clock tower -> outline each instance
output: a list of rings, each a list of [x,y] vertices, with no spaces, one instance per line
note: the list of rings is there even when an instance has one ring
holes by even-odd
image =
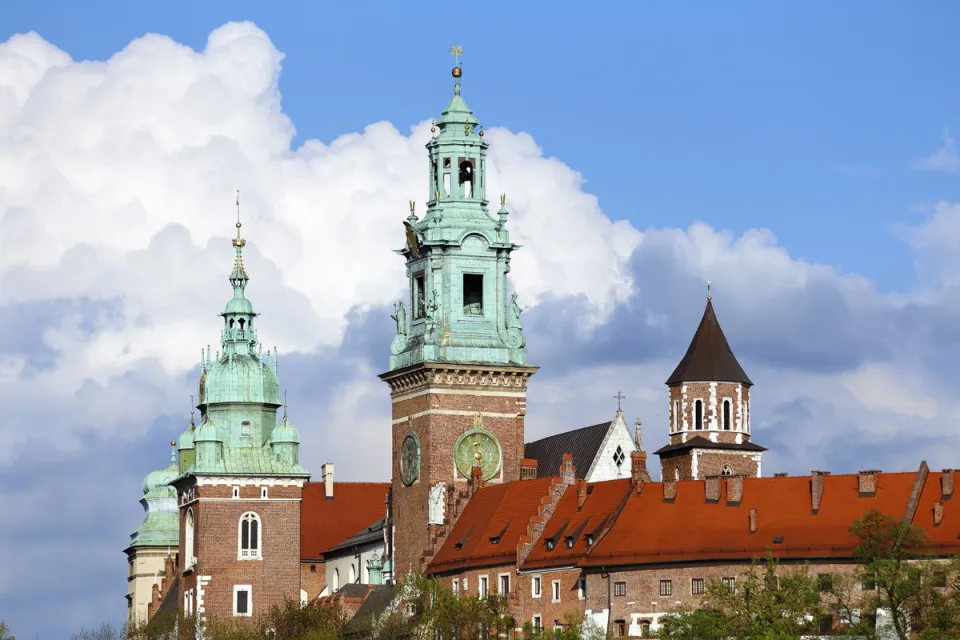
[[[524,422],[527,381],[537,368],[528,365],[516,294],[508,290],[511,251],[518,247],[508,239],[506,199],[501,195],[499,210],[492,216],[488,208],[486,176],[486,142],[479,122],[460,95],[460,48],[455,46],[454,95],[433,128],[427,147],[429,196],[422,219],[417,217],[413,201],[405,222],[406,247],[397,252],[405,258],[409,287],[408,297],[395,305],[396,334],[391,345],[390,370],[380,376],[391,389],[393,470],[390,509],[393,522],[391,552],[394,575],[401,581],[408,572],[421,572],[452,526],[455,515],[467,499],[472,474],[487,484],[519,480],[524,447]]]

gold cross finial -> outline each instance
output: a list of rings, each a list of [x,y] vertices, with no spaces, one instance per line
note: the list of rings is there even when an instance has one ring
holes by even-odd
[[[455,57],[455,66],[458,67],[460,66],[460,58],[463,52],[462,46],[458,45],[453,45],[450,49],[449,53]]]

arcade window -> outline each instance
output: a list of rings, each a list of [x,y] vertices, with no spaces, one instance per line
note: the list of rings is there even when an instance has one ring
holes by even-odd
[[[463,311],[464,315],[483,315],[483,274],[463,274]]]
[[[626,582],[614,582],[614,596],[626,596]]]

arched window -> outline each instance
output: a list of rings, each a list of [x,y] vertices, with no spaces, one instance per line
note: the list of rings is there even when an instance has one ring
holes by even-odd
[[[724,476],[730,476],[734,473],[733,472],[732,468],[728,465],[723,465],[723,466],[721,470],[721,475]]]
[[[723,429],[728,431],[731,430],[731,400],[725,399],[723,402]]]
[[[248,512],[241,516],[239,524],[239,559],[261,559],[261,541],[262,535],[260,518],[256,513]]]
[[[185,555],[185,567],[189,569],[194,565],[194,546],[195,526],[194,515],[191,507],[187,512],[186,516],[184,549]]]
[[[462,197],[467,198],[471,198],[473,195],[473,163],[469,160],[463,160],[459,166],[459,182],[460,184]]]
[[[336,593],[339,589],[339,569],[334,569],[332,584],[332,591]]]
[[[673,407],[673,431],[679,431],[681,423],[680,408],[680,401],[675,399]]]
[[[355,567],[352,563],[349,568],[349,583],[352,584],[356,582],[356,571]]]
[[[703,430],[703,401],[699,399],[694,401],[695,417],[695,430]]]

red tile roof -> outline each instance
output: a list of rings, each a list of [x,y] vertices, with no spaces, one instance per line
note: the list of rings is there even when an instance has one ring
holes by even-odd
[[[926,531],[934,551],[940,548],[955,549],[960,545],[960,506],[957,495],[953,495],[945,500],[941,492],[941,479],[944,474],[940,472],[930,472],[921,494],[916,512],[913,519],[913,523],[923,527]],[[934,521],[934,504],[939,501],[943,506],[944,513],[940,524],[936,525]],[[952,473],[959,480],[960,474]]]
[[[719,502],[709,504],[705,499],[705,481],[677,481],[677,494],[673,503],[664,501],[662,483],[647,483],[640,495],[633,495],[627,502],[612,529],[581,562],[580,566],[609,566],[699,560],[730,560],[762,557],[768,548],[776,558],[814,558],[849,557],[858,541],[848,530],[852,522],[871,509],[878,509],[897,518],[904,517],[917,473],[878,473],[876,495],[860,496],[857,475],[828,475],[823,478],[823,496],[819,511],[814,515],[811,500],[811,477],[743,478],[743,496],[740,504],[726,504],[726,483],[722,480]],[[940,497],[939,474],[930,473],[926,480],[914,521],[926,528],[935,542],[958,547],[957,534],[960,530],[960,507],[946,502],[943,523],[937,529],[932,526],[933,503]],[[750,533],[749,518],[752,509],[757,509],[757,532]]]
[[[548,494],[551,483],[556,481],[557,477],[544,477],[487,486],[477,491],[469,501],[443,545],[434,557],[428,568],[428,573],[440,573],[467,567],[492,566],[516,562],[517,545],[521,536],[526,533],[529,519],[536,514],[542,499]]]
[[[560,500],[554,513],[523,565],[523,569],[569,566],[574,566],[591,548],[585,541],[591,533],[597,541],[601,531],[611,524],[617,509],[632,489],[630,478],[586,484],[587,495],[582,508],[578,508],[577,485],[570,486]],[[547,539],[553,540],[553,549],[548,548]]]
[[[303,491],[301,506],[301,559],[319,559],[325,551],[384,517],[386,510],[385,501],[390,485],[387,483],[334,482],[333,500],[326,500],[324,482],[315,482],[306,484]]]

